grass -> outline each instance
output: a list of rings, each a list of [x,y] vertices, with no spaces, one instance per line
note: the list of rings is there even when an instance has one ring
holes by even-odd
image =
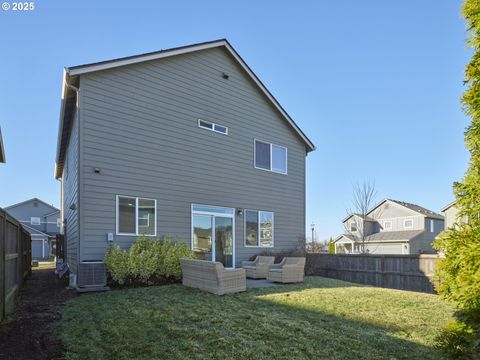
[[[413,359],[437,359],[441,356],[433,347],[435,336],[452,315],[452,309],[435,295],[368,287],[320,277],[307,277],[304,284],[278,286],[264,289],[252,289],[240,294],[218,296],[177,285],[121,290],[78,297],[68,302],[61,321],[60,337],[66,349],[66,359],[308,359],[312,358],[359,359]]]

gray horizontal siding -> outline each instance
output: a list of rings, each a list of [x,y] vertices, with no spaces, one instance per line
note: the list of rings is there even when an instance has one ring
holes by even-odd
[[[79,157],[78,146],[79,148],[78,115],[78,111],[76,111],[66,155],[66,163],[64,167],[64,172],[62,176],[63,198],[62,208],[64,218],[66,222],[65,230],[66,246],[66,260],[70,269],[73,273],[77,272],[79,252],[79,226],[77,210],[69,209],[74,203],[78,210],[79,172],[78,174]]]
[[[266,210],[275,212],[275,249],[295,248],[298,236],[304,236],[305,160],[305,145],[242,70],[224,50],[212,49],[197,53],[109,70],[82,76],[81,81],[82,105],[82,161],[81,165],[82,203],[82,243],[80,256],[82,260],[102,259],[107,246],[106,233],[115,231],[115,195],[119,194],[157,199],[157,215],[158,235],[170,234],[191,243],[191,203],[198,203],[228,207]],[[253,155],[255,138],[288,147],[288,176],[255,169]],[[236,216],[236,253],[238,262],[263,249],[243,247],[243,216]],[[229,136],[198,128],[198,117],[229,127]],[[115,242],[126,248],[135,237],[115,236]],[[229,80],[222,79],[222,72],[229,73]],[[101,174],[94,174],[93,167],[101,168]]]

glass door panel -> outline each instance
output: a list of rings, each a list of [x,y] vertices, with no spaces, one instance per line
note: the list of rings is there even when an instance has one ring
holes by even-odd
[[[231,218],[221,217],[215,216],[214,223],[215,221],[215,260],[221,262],[226,268],[233,267],[233,219]]]
[[[193,227],[193,250],[196,255],[198,259],[212,261],[212,227],[212,216],[204,215],[193,215],[192,219]]]

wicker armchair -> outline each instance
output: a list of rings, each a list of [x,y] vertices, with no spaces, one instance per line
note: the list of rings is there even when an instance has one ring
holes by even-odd
[[[275,256],[257,256],[254,261],[242,261],[242,268],[245,269],[247,278],[258,279],[266,279],[267,277],[268,269],[269,265],[275,264],[274,263]]]
[[[182,282],[184,286],[196,288],[219,295],[238,292],[246,291],[246,284],[245,269],[225,269],[222,263],[202,260],[190,259],[181,258],[180,262],[182,270]]]
[[[304,282],[305,257],[285,257],[280,263],[269,266],[267,278],[270,281],[276,282],[287,283]]]

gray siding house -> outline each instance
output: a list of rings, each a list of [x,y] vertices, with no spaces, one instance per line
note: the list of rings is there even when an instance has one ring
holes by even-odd
[[[53,206],[37,198],[33,198],[4,208],[12,217],[16,218],[31,235],[32,243],[32,259],[45,259],[54,254],[55,246],[56,236],[60,231],[60,210]]]
[[[457,205],[457,201],[454,201],[448,205],[443,208],[442,211],[444,213],[445,219],[445,227],[446,229],[455,227],[457,225],[468,222],[468,218],[466,217],[460,217],[458,213],[459,213],[458,207]]]
[[[342,221],[346,232],[335,239],[335,251],[341,253],[356,253],[365,252],[375,254],[406,254],[435,253],[432,244],[436,237],[444,228],[444,217],[441,215],[417,205],[405,202],[389,199],[385,199],[369,210],[365,218],[358,214],[351,214]]]
[[[91,285],[88,279],[89,269],[102,261],[109,246],[115,243],[127,249],[139,235],[159,237],[167,236],[187,242],[200,258],[220,261],[227,267],[237,267],[241,261],[267,249],[275,250],[296,249],[299,237],[305,237],[305,173],[306,155],[315,148],[313,144],[290,117],[226,40],[210,42],[96,63],[66,68],[64,76],[55,176],[61,180],[61,207],[65,240],[65,259],[71,272],[71,283],[77,286]]]

